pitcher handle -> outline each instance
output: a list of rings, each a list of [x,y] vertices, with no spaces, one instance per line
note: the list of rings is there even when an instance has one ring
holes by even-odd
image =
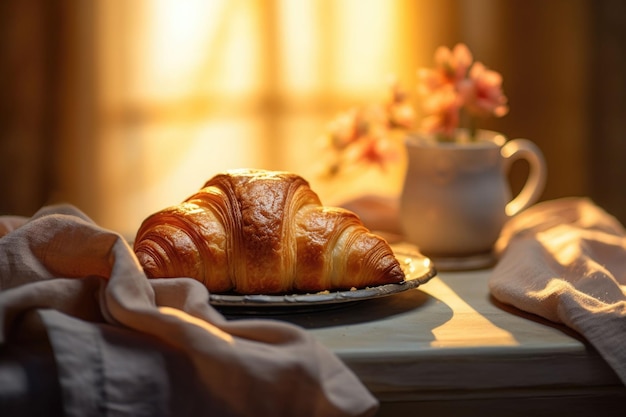
[[[507,216],[512,217],[536,202],[542,194],[546,183],[547,171],[545,160],[541,151],[532,141],[525,139],[515,139],[507,142],[501,147],[501,154],[504,159],[504,169],[507,174],[511,168],[513,162],[523,159],[529,163],[529,171],[527,180],[519,193],[506,205],[505,210]]]

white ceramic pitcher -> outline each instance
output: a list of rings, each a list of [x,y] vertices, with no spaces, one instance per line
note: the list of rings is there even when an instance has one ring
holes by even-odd
[[[400,202],[401,222],[406,239],[418,246],[421,252],[433,259],[440,269],[464,269],[485,266],[493,262],[492,250],[504,224],[508,219],[537,201],[544,189],[546,178],[546,166],[542,153],[534,143],[525,139],[508,140],[502,135],[494,131],[479,130],[476,141],[460,143],[437,142],[430,138],[414,134],[407,137],[406,142],[408,166]],[[529,164],[528,178],[520,193],[512,199],[508,181],[508,175],[512,162],[524,158]]]

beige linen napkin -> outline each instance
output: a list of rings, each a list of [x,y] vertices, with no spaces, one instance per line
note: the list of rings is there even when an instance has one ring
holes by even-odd
[[[305,416],[367,416],[376,413],[378,403],[347,367],[303,329],[277,321],[251,319],[228,321],[209,305],[207,289],[197,281],[186,278],[147,280],[128,243],[118,235],[97,226],[81,212],[70,206],[51,206],[43,209],[31,219],[0,217],[4,235],[0,238],[0,346],[11,343],[16,335],[38,335],[37,330],[48,337],[56,359],[66,415],[134,415]],[[183,380],[186,387],[171,386]]]
[[[626,384],[626,232],[618,221],[588,199],[571,197],[540,203],[528,209],[508,222],[496,247],[502,255],[490,278],[489,287],[494,297],[500,301],[559,323],[563,323],[581,334],[594,346]]]

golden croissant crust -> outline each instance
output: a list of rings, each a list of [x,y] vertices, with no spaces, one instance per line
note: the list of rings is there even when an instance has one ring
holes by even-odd
[[[354,213],[340,208],[325,207],[303,178],[293,173],[258,170],[233,170],[213,177],[196,193],[180,204],[160,211],[146,218],[137,233],[134,250],[148,277],[191,277],[200,281],[212,292],[219,293],[232,291],[242,294],[269,294],[346,289],[402,282],[405,276],[386,240],[369,232]]]

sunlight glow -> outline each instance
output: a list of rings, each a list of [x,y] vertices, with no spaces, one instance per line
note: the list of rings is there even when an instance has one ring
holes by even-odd
[[[333,71],[337,76],[337,85],[344,89],[353,91],[378,89],[378,86],[384,82],[385,78],[393,68],[395,61],[394,54],[398,52],[394,46],[393,32],[393,25],[397,20],[395,15],[397,3],[386,1],[374,1],[364,2],[360,0],[347,0],[336,3],[337,22],[341,22],[336,28],[334,41],[336,45],[332,59]]]
[[[386,80],[391,70],[401,70],[408,56],[401,49],[404,32],[398,28],[401,20],[406,20],[402,3],[377,0],[314,1],[194,0],[179,2],[169,0],[110,1],[98,3],[98,106],[97,171],[97,195],[92,203],[100,212],[92,214],[100,224],[131,237],[145,216],[166,206],[178,203],[212,176],[225,169],[260,168],[294,171],[308,179],[329,205],[362,192],[400,193],[403,165],[390,172],[368,169],[355,175],[356,181],[344,184],[336,190],[318,180],[320,153],[318,140],[330,118],[337,112],[360,102],[384,99]]]
[[[210,323],[190,315],[185,312],[181,310],[169,307],[159,307],[159,311],[163,314],[173,316],[181,320],[186,322],[197,326],[214,336],[230,344],[234,344],[234,339],[231,335],[227,333]]]
[[[434,278],[424,287],[427,292],[431,291],[439,296],[454,313],[451,319],[440,326],[432,330],[434,338],[430,346],[440,347],[503,346],[515,346],[520,344],[510,332],[496,326],[468,304],[440,279]]]
[[[544,233],[538,233],[537,238],[555,259],[562,265],[570,265],[575,263],[575,261],[581,257],[581,252],[580,247],[576,244],[580,238],[579,231],[568,227],[557,227],[551,229],[547,235]]]
[[[323,79],[318,75],[323,69],[323,59],[320,48],[321,38],[316,23],[321,19],[319,6],[323,3],[282,0],[279,7],[279,26],[281,30],[280,37],[282,50],[279,57],[282,70],[281,75],[284,90],[295,94],[314,93]]]
[[[154,0],[150,9],[151,13],[149,29],[147,35],[147,50],[146,69],[144,73],[152,75],[160,90],[176,88],[178,83],[185,82],[202,63],[205,55],[201,52],[208,49],[215,34],[219,21],[208,16],[220,16],[220,12],[224,5],[224,1],[189,0],[184,2],[173,2],[169,0]]]
[[[132,82],[128,87],[134,91],[133,95],[140,99],[150,98],[160,100],[209,94],[249,94],[260,87],[259,67],[262,60],[258,34],[261,29],[259,25],[259,11],[240,1],[216,0],[212,1],[196,0],[177,2],[166,0],[157,0],[143,4],[146,11],[144,30],[139,34],[143,44],[133,56]]]

